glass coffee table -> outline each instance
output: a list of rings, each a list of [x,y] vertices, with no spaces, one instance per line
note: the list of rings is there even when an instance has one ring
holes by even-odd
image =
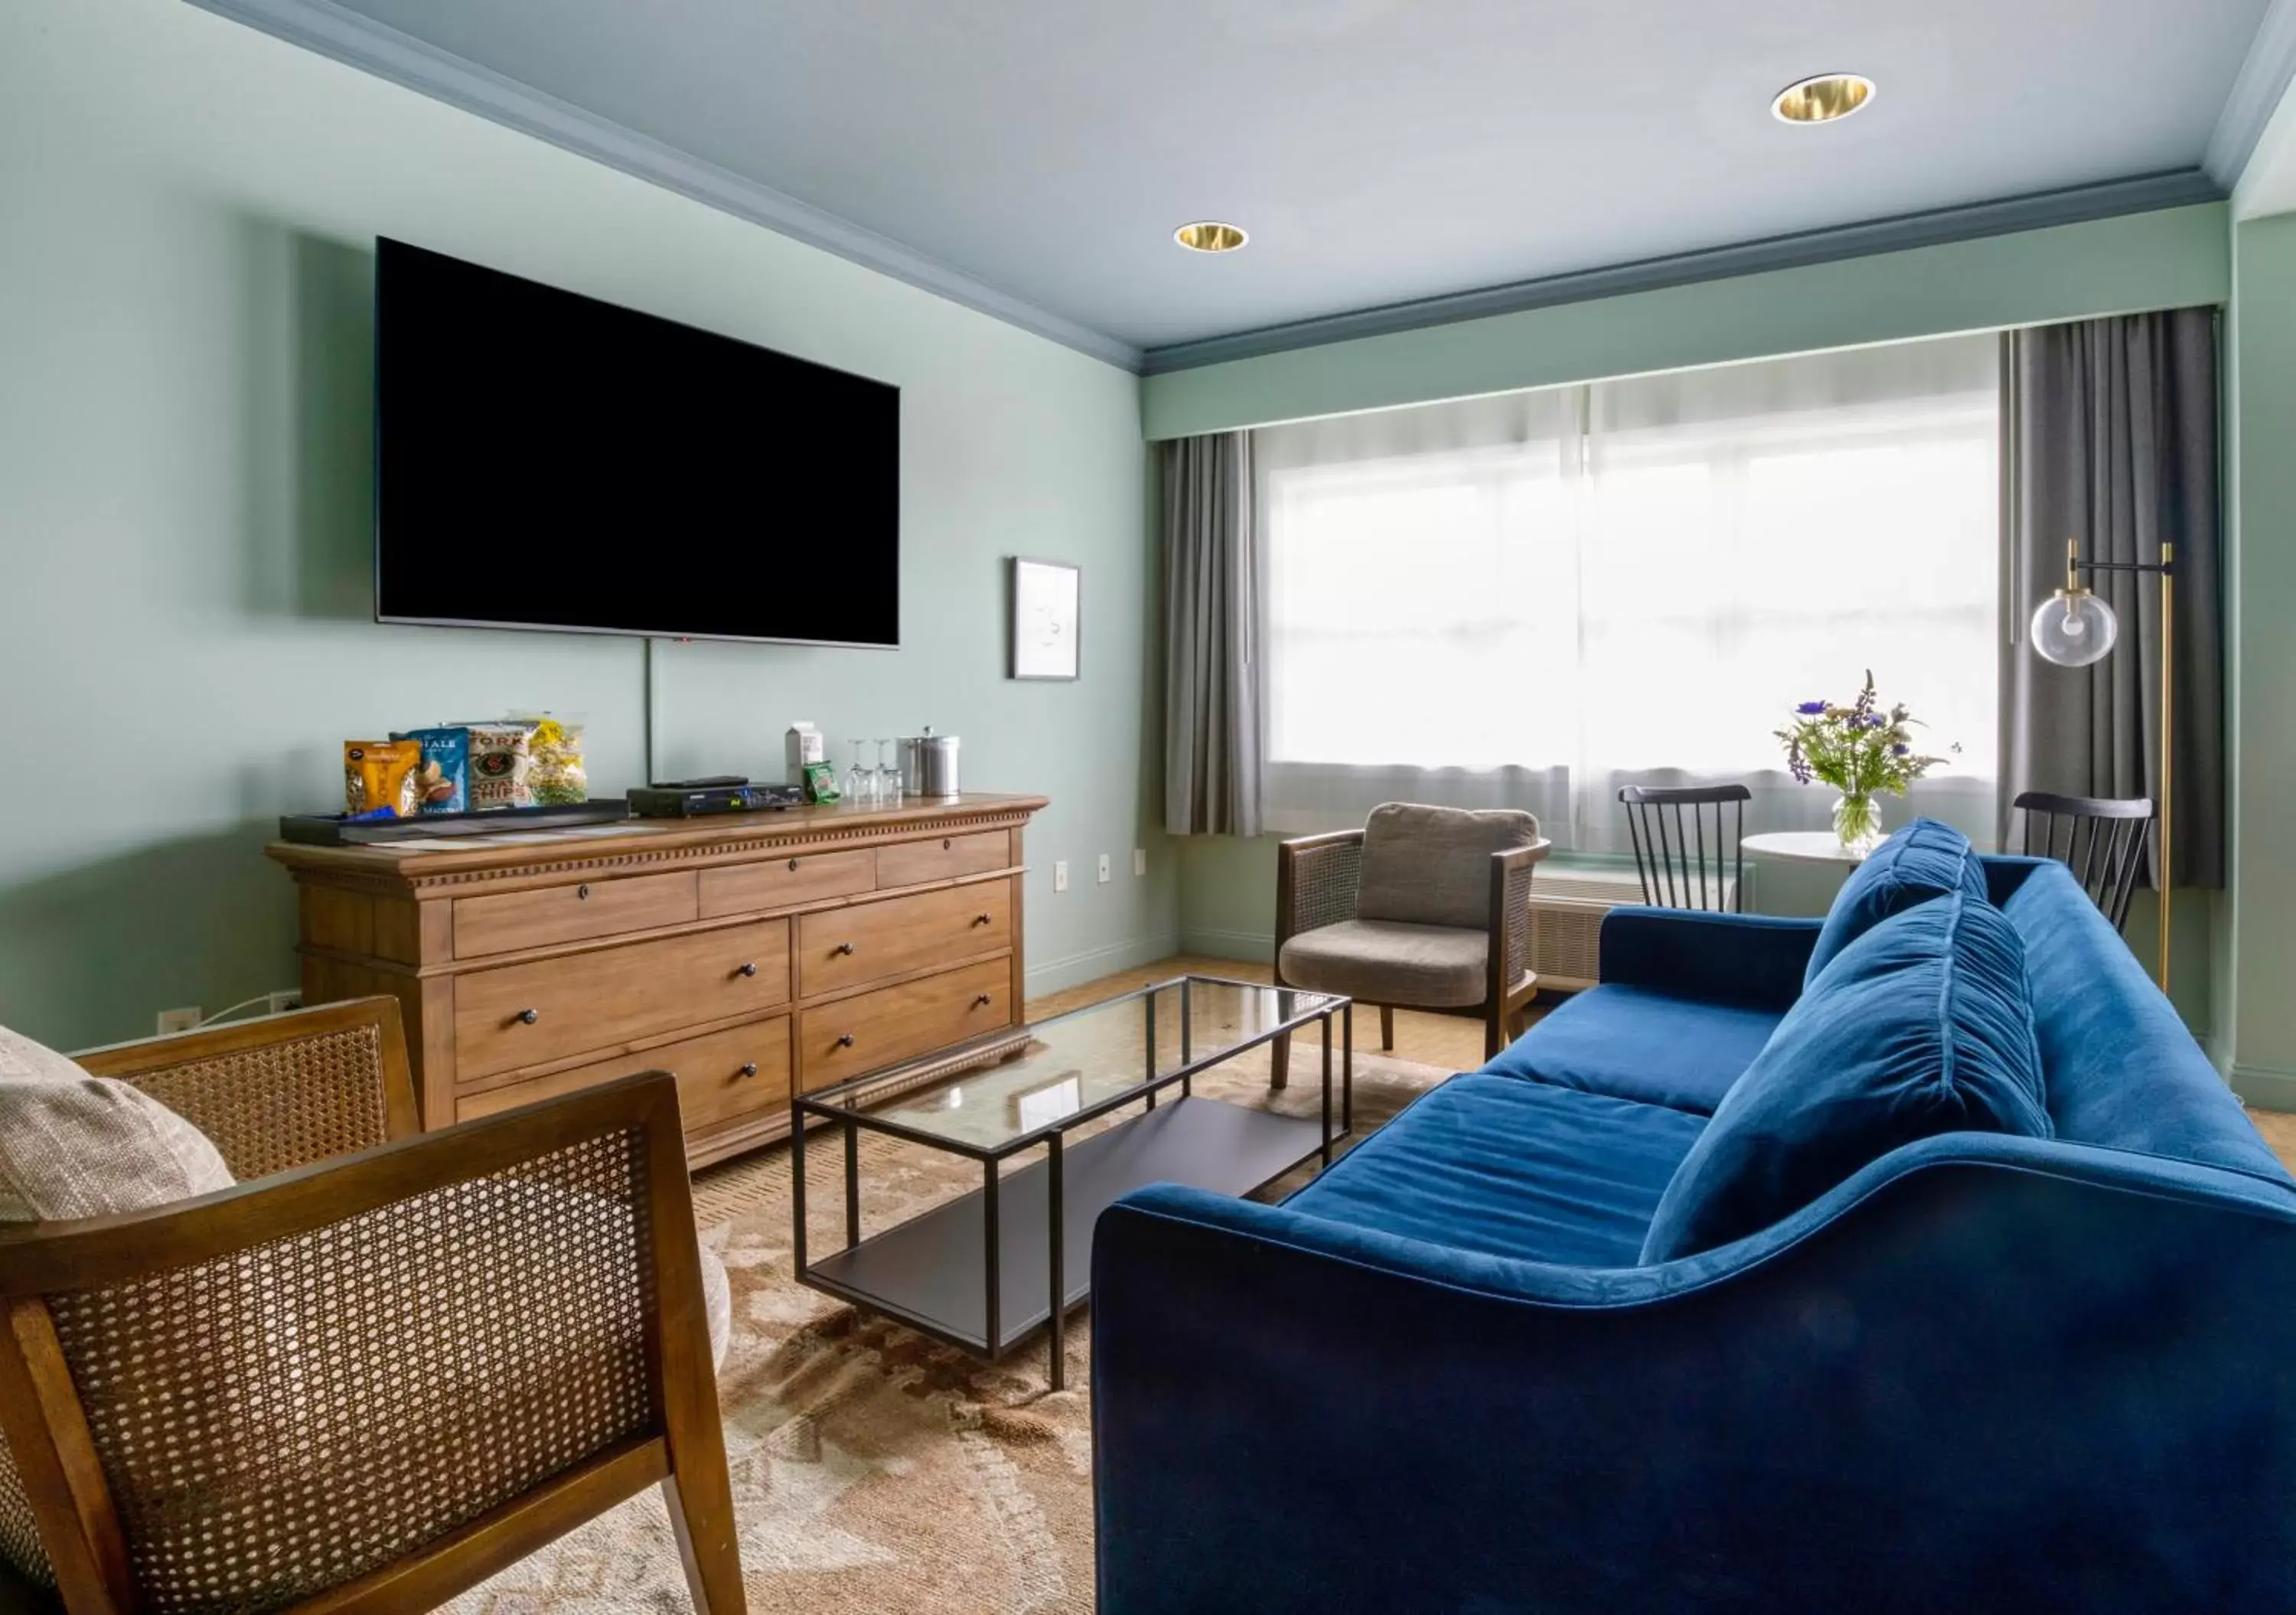
[[[1245,1194],[1314,1158],[1328,1166],[1333,1144],[1352,1130],[1352,1003],[1347,997],[1191,974],[1032,1024],[1012,1037],[1013,1049],[954,1070],[947,1059],[878,1072],[794,1099],[791,1134],[796,1276],[803,1283],[993,1361],[1050,1322],[1052,1388],[1064,1386],[1063,1317],[1088,1294],[1093,1227],[1100,1211],[1123,1193],[1152,1182],[1173,1182],[1226,1194]],[[982,1166],[981,1188],[864,1238],[857,1137],[864,1129],[964,1157]],[[1323,1058],[1320,1117],[1289,1117],[1194,1093],[1194,1078],[1242,1053],[1320,1023]],[[842,1135],[846,1248],[816,1260],[807,1254],[807,1140],[828,1128]],[[1136,1103],[1139,1113],[1070,1142],[1070,1132]],[[1015,1171],[1000,1169],[1013,1157],[1039,1148],[1044,1157]]]

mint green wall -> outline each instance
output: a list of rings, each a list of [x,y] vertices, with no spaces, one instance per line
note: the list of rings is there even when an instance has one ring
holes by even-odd
[[[963,734],[968,784],[1040,791],[1054,799],[1032,841],[1027,930],[1035,982],[1046,987],[1170,949],[1177,877],[1160,836],[1144,881],[1129,873],[1152,785],[1144,672],[1152,607],[1136,381],[1128,374],[598,166],[168,0],[53,0],[0,7],[0,676],[16,779],[0,814],[0,1021],[65,1046],[149,1032],[160,1007],[224,1004],[295,981],[290,886],[259,853],[279,811],[325,807],[339,789],[339,742],[394,725],[543,705],[588,719],[594,780],[622,787],[640,775],[641,645],[624,639],[379,627],[368,620],[372,237],[383,233],[897,382],[904,389],[905,649],[897,653],[733,647],[663,647],[664,759],[669,767],[778,774],[785,721],[809,716],[838,741],[935,725]],[[1068,558],[1084,566],[1084,680],[1054,686],[1003,680],[1002,557],[1015,553]],[[677,566],[710,588],[712,534],[633,533],[620,563]],[[584,564],[538,534],[537,566]],[[1077,886],[1049,895],[1054,857],[1075,863]],[[1089,860],[1114,854],[1116,881],[1097,887]]]
[[[2287,830],[2296,791],[2296,637],[2287,622],[2296,601],[2296,460],[2288,445],[2296,426],[2296,213],[2242,221],[2233,228],[2235,280],[2231,331],[2232,538],[2227,584],[2231,645],[2228,758],[2232,761],[2233,889],[2220,915],[2219,1060],[2243,1096],[2274,1108],[2296,1109],[2296,847]]]
[[[2217,202],[1707,282],[1331,344],[1149,377],[1142,384],[1147,435],[1160,439],[1329,414],[1794,353],[2146,309],[2223,302],[2230,286],[2226,207]]]

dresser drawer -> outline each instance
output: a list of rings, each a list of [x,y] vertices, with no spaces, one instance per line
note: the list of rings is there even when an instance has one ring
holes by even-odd
[[[456,899],[453,904],[454,952],[458,958],[468,958],[682,923],[698,918],[696,875],[687,872],[607,880]]]
[[[868,891],[875,885],[875,854],[868,849],[795,857],[705,871],[700,875],[700,912],[704,918],[795,906],[827,898]]]
[[[974,956],[1011,945],[1011,882],[996,881],[804,915],[798,918],[799,993],[807,998]]]
[[[455,1031],[458,1075],[477,1078],[522,1066],[603,1049],[629,1039],[668,1033],[702,1021],[767,1011],[788,1001],[788,921],[775,920],[472,972],[456,979],[455,994]]]
[[[995,961],[889,988],[799,1012],[799,1070],[803,1091],[809,1092],[1010,1026],[1013,1020],[1010,963]]]
[[[668,1070],[676,1076],[683,1127],[689,1133],[760,1113],[786,1110],[791,1094],[791,1018],[783,1016],[458,1097],[455,1118],[467,1120],[599,1085],[644,1070]]]
[[[1011,840],[1007,832],[1000,831],[883,846],[876,851],[876,885],[889,889],[1003,869],[1012,865]]]

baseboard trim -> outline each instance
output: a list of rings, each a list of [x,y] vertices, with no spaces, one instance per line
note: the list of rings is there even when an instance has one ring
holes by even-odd
[[[1025,971],[1024,987],[1030,996],[1060,991],[1121,971],[1136,968],[1171,956],[1181,951],[1180,939],[1175,933],[1160,933],[1109,946],[1031,967]]]
[[[1180,948],[1187,954],[1259,963],[1272,963],[1275,954],[1275,939],[1271,934],[1211,929],[1183,928],[1179,937]]]
[[[2234,1093],[2246,1104],[2256,1109],[2296,1112],[2296,1072],[2234,1064],[2227,1078]]]

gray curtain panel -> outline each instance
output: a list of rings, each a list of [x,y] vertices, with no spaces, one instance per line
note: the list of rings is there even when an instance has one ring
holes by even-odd
[[[1259,639],[1259,547],[1255,524],[1252,451],[1249,434],[1239,431],[1168,441],[1162,446],[1166,648],[1166,829],[1174,833],[1259,834],[1262,828],[1264,752]]]
[[[2218,345],[2215,309],[2195,307],[2022,330],[2010,338],[2006,406],[2009,644],[2001,686],[2004,845],[2019,845],[2010,799],[2024,789],[2095,797],[2161,797],[2161,589],[2157,575],[2102,572],[2087,579],[2120,618],[2120,638],[2112,654],[2089,668],[2062,668],[2041,660],[2030,643],[2032,611],[2064,582],[2066,541],[2078,537],[2086,560],[2155,562],[2164,541],[2176,546],[2174,873],[2177,886],[2221,887],[2225,867],[2224,644],[2219,517]],[[2157,888],[2157,847],[2149,855],[2145,879]]]

